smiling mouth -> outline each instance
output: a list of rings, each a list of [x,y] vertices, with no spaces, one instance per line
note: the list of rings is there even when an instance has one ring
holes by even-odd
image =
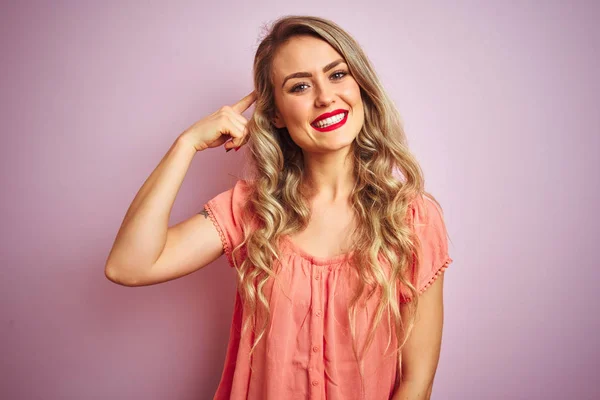
[[[321,132],[325,132],[329,131],[334,130],[342,126],[346,123],[348,115],[348,111],[345,111],[332,116],[313,123],[311,125],[313,128]]]

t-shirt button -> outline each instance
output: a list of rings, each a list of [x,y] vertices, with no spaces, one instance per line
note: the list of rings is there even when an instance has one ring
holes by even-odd
[[[312,385],[315,386],[316,386],[320,383],[318,381],[314,380],[313,382],[312,380]]]
[[[315,275],[315,280],[319,280],[320,279],[319,275]]]
[[[314,314],[318,317],[320,317],[322,315],[321,311],[318,311]]]
[[[317,346],[313,346],[312,350],[314,351],[312,352],[317,352],[319,351],[319,347]]]

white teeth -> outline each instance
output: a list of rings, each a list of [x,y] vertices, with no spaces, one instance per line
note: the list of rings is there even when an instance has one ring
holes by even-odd
[[[316,123],[315,124],[317,127],[322,128],[332,125],[339,122],[344,118],[345,114],[346,113],[341,113],[329,118],[327,118]]]

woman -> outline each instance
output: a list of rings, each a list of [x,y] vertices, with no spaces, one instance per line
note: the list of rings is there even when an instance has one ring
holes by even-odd
[[[208,264],[224,253],[237,274],[238,288],[226,362],[215,399],[429,399],[439,356],[443,321],[442,274],[452,260],[448,256],[446,232],[440,206],[425,192],[420,167],[408,150],[399,117],[360,46],[334,22],[319,18],[294,16],[277,20],[257,50],[254,65],[255,91],[230,107],[226,106],[198,122],[182,133],[140,190],[127,213],[107,262],[105,275],[112,281],[129,286],[150,285],[184,276]],[[255,173],[207,202],[202,213],[168,229],[169,212],[194,154],[223,144],[227,151],[247,144]],[[249,122],[241,114],[255,102],[256,108]]]

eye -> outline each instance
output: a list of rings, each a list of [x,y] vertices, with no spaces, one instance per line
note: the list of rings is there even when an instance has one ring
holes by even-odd
[[[295,85],[288,91],[291,93],[300,93],[306,90],[306,89],[302,87],[308,87],[309,85],[305,83],[299,83]],[[344,77],[349,73],[343,70],[339,70],[331,74],[330,79],[335,80],[340,80],[344,78]]]
[[[304,86],[308,86],[307,84],[303,83],[299,83],[291,88],[290,91],[291,92],[295,93],[296,92],[301,92],[305,90],[298,89]]]
[[[347,75],[347,72],[340,70],[335,72],[330,76],[335,80],[339,80],[343,78],[343,77]]]

